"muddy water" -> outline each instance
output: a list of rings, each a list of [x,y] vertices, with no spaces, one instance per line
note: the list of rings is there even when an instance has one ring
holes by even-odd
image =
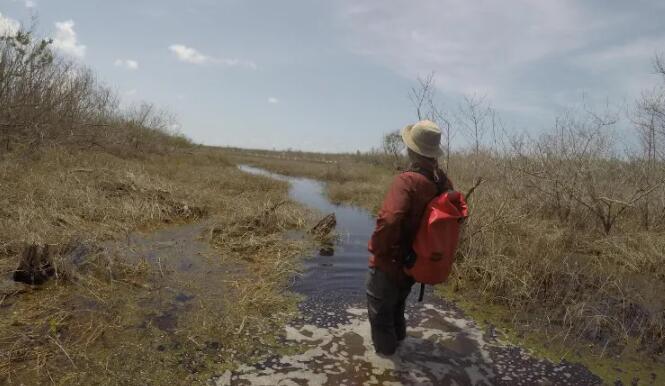
[[[341,235],[333,256],[322,256],[315,253],[305,258],[303,274],[295,279],[292,289],[306,296],[300,306],[302,317],[285,327],[286,345],[299,344],[302,348],[299,354],[287,356],[275,356],[262,363],[245,365],[214,380],[217,385],[397,385],[405,384],[430,385],[509,385],[598,384],[602,381],[581,366],[565,362],[558,364],[532,357],[521,348],[497,341],[494,334],[480,328],[476,322],[465,317],[455,306],[437,298],[431,293],[426,293],[426,302],[416,303],[414,289],[407,308],[408,336],[393,357],[378,356],[373,350],[364,299],[364,282],[367,269],[367,243],[375,222],[370,214],[362,209],[330,203],[325,196],[323,183],[310,179],[287,177],[249,166],[239,166],[243,171],[288,181],[290,185],[290,196],[296,201],[326,213],[335,212],[337,219],[337,232]]]
[[[195,223],[168,228],[147,235],[135,233],[128,235],[124,242],[110,242],[105,245],[105,253],[120,255],[131,261],[139,261],[143,258],[153,266],[161,276],[158,280],[159,286],[153,289],[139,302],[145,318],[138,326],[142,328],[153,327],[164,332],[172,333],[181,328],[183,316],[192,314],[193,302],[203,302],[221,313],[222,304],[217,300],[227,295],[224,287],[219,285],[208,285],[210,281],[230,278],[239,273],[233,271],[233,266],[220,264],[214,257],[215,253],[206,241],[201,239],[201,235],[210,223]]]

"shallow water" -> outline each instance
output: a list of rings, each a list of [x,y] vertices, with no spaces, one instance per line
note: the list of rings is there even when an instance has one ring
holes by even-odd
[[[364,280],[367,269],[368,256],[367,243],[374,226],[374,218],[366,211],[359,208],[343,205],[332,204],[326,197],[324,191],[324,185],[318,181],[305,178],[287,177],[249,166],[243,165],[239,168],[246,172],[262,175],[289,182],[290,186],[289,195],[295,201],[326,214],[335,213],[337,221],[336,230],[339,236],[339,240],[335,245],[334,255],[330,256],[322,256],[318,254],[306,257],[304,263],[304,274],[294,282],[293,290],[323,302],[338,301],[343,298],[345,302],[362,300],[364,296]]]
[[[199,238],[210,223],[196,223],[171,227],[148,234],[133,233],[128,235],[125,241],[104,244],[105,253],[118,255],[135,262],[145,259],[161,274],[158,287],[152,289],[140,302],[141,308],[145,312],[144,320],[137,326],[144,329],[151,326],[165,332],[173,332],[179,329],[182,317],[191,313],[192,300],[203,301],[212,307],[211,299],[221,299],[226,295],[224,286],[207,284],[216,280],[227,279],[239,272],[233,272],[233,266],[220,264],[218,260],[209,258],[216,254],[207,242]],[[215,300],[215,312],[222,312],[221,304]]]
[[[407,304],[408,336],[393,357],[378,356],[373,350],[365,303],[364,287],[368,256],[367,243],[374,226],[374,218],[365,210],[345,205],[334,205],[326,198],[323,184],[316,180],[285,176],[243,165],[240,170],[290,182],[290,197],[300,203],[319,210],[325,214],[334,212],[337,218],[337,232],[341,235],[333,256],[312,255],[305,257],[304,273],[295,279],[291,289],[304,295],[306,299],[300,304],[301,316],[285,328],[286,345],[299,344],[304,348],[300,354],[285,356],[275,356],[262,363],[245,365],[233,372],[228,372],[214,380],[217,385],[412,385],[502,385],[600,384],[601,380],[581,366],[568,363],[557,364],[531,357],[525,350],[497,341],[493,333],[483,330],[476,322],[465,317],[459,309],[437,297],[428,290],[423,303],[416,303],[414,289]]]

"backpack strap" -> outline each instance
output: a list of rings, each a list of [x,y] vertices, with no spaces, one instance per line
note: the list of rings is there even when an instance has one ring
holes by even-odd
[[[422,175],[435,184],[437,193],[437,196],[443,193],[444,191],[442,187],[443,185],[441,180],[439,176],[437,176],[435,172],[430,172],[422,168],[417,167],[413,167],[407,171],[414,172]]]

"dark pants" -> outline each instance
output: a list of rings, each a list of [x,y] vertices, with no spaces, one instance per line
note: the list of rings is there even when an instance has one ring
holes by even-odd
[[[368,307],[368,313],[371,329],[371,335],[376,352],[385,355],[392,355],[395,351],[399,342],[406,337],[405,302],[411,290],[413,283],[412,281],[399,286],[384,273],[378,269],[374,268],[370,268],[368,275],[366,284]]]

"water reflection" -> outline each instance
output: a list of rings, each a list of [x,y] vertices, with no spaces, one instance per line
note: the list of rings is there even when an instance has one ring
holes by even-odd
[[[324,247],[316,254],[305,258],[305,273],[294,284],[292,289],[315,299],[320,302],[332,302],[337,303],[341,295],[347,303],[364,299],[364,280],[367,269],[368,254],[367,243],[374,226],[374,220],[370,213],[360,208],[344,205],[337,205],[330,202],[325,195],[325,187],[321,182],[307,178],[289,177],[269,172],[265,170],[241,164],[240,169],[246,172],[270,177],[290,183],[289,195],[295,201],[325,213],[335,213],[337,224],[336,228],[339,238],[334,246],[330,245]]]

